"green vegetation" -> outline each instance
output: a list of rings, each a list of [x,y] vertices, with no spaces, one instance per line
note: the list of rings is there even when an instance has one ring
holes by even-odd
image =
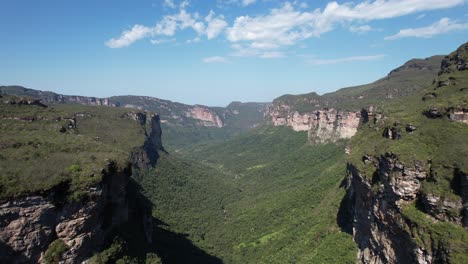
[[[50,244],[46,252],[45,251],[44,259],[46,264],[51,264],[60,263],[58,262],[62,260],[62,254],[66,252],[68,250],[68,246],[61,240],[57,239]]]
[[[454,192],[450,187],[450,183],[453,179],[455,169],[468,172],[468,160],[464,157],[468,157],[468,143],[466,139],[468,134],[468,126],[464,123],[450,120],[447,114],[439,118],[429,118],[423,113],[431,108],[436,108],[443,112],[451,108],[466,108],[468,104],[468,89],[461,89],[468,86],[468,78],[464,72],[454,72],[449,75],[456,79],[456,84],[438,88],[436,83],[412,96],[396,100],[381,105],[375,110],[386,117],[374,124],[373,120],[363,126],[352,140],[352,152],[349,160],[370,178],[375,169],[372,164],[367,165],[362,162],[362,156],[366,154],[377,157],[389,152],[396,154],[401,161],[408,164],[418,161],[425,163],[430,161],[432,173],[429,181],[424,182],[424,191],[437,194],[441,196],[453,196]],[[394,127],[399,128],[402,137],[396,141],[383,136],[384,129]],[[422,100],[423,95],[433,91],[437,92],[437,98],[430,100]],[[410,124],[417,128],[414,132],[408,132],[404,129]],[[447,73],[439,79],[447,79]]]
[[[468,76],[466,71],[457,71],[453,63],[446,72],[438,76],[437,80],[413,95],[386,102],[378,106],[374,114],[383,114],[382,118],[376,119],[372,118],[362,126],[351,142],[351,154],[348,159],[370,180],[376,168],[373,164],[365,164],[362,160],[364,155],[379,157],[391,152],[406,166],[412,166],[416,163],[424,164],[429,176],[422,184],[420,196],[431,194],[441,197],[441,201],[461,201],[461,181],[457,177],[457,173],[468,171],[468,124],[456,121],[450,116],[456,111],[466,111],[468,107]],[[447,263],[468,263],[466,248],[468,240],[468,232],[462,227],[453,223],[433,220],[424,211],[423,206],[416,206],[421,201],[417,200],[403,207],[402,213],[404,217],[408,219],[407,233],[414,237],[417,244],[428,250],[433,251],[445,252],[447,259],[440,260]],[[402,136],[396,139],[384,137],[384,130],[393,128]],[[456,58],[467,57],[468,53],[462,54],[453,53],[448,58]],[[461,212],[457,210],[452,210],[446,213],[452,216],[459,216]],[[406,130],[409,124],[416,130],[412,131]]]
[[[336,223],[336,217],[341,199],[345,192],[339,186],[345,172],[344,153],[344,142],[314,147],[306,145],[306,133],[293,131],[288,128],[261,127],[226,142],[217,144],[209,143],[201,144],[185,150],[178,154],[161,155],[158,165],[150,174],[144,176],[139,180],[145,194],[155,205],[153,215],[167,224],[166,228],[176,233],[188,234],[188,238],[198,247],[228,263],[286,263],[290,262],[305,263],[355,263],[356,247],[350,235],[342,232]]]
[[[449,252],[449,259],[445,260],[446,263],[468,263],[468,256],[466,251],[466,247],[468,243],[468,234],[464,228],[455,224],[447,222],[435,222],[417,208],[414,202],[405,206],[402,211],[403,216],[407,218],[415,224],[408,228],[407,232],[412,234],[415,236],[415,240],[417,244],[425,248],[430,252],[433,250],[443,250]]]
[[[76,105],[54,105],[46,108],[32,105],[13,105],[0,103],[0,147],[1,151],[0,156],[0,200],[30,193],[44,192],[60,184],[69,188],[70,196],[76,194],[73,199],[85,195],[84,190],[88,187],[100,182],[102,170],[110,160],[117,161],[118,165],[125,166],[130,160],[130,153],[136,147],[142,146],[145,139],[145,129],[125,115],[130,110],[104,107],[95,107]],[[2,100],[17,100],[13,97],[3,97]],[[76,119],[76,128],[74,123]]]
[[[344,110],[359,111],[363,106],[374,105],[379,105],[383,102],[389,102],[396,98],[409,96],[420,91],[430,85],[437,74],[443,56],[434,56],[426,59],[414,59],[409,61],[402,66],[390,72],[388,76],[369,84],[352,87],[344,88],[337,91],[320,96],[313,92],[308,94],[298,95],[284,95],[274,100],[274,104],[284,103],[290,106],[292,111],[305,112],[310,112],[314,110],[326,108],[338,108]]]

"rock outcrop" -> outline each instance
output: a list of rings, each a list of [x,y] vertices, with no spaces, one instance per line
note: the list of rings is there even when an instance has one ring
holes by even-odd
[[[401,213],[401,209],[404,204],[415,199],[421,187],[421,181],[428,177],[422,164],[404,165],[391,153],[379,158],[373,179],[368,179],[352,164],[348,164],[347,177],[346,181],[347,193],[342,205],[346,212],[340,215],[341,225],[353,233],[353,236],[359,247],[358,259],[363,263],[431,263],[433,256],[429,254],[427,250],[415,244],[406,230],[406,222]],[[377,189],[372,187],[378,185]]]
[[[340,139],[352,138],[357,131],[361,117],[361,112],[342,111],[334,109],[325,109],[302,113],[291,109],[290,105],[284,104],[273,104],[265,114],[266,119],[275,126],[288,126],[297,131],[308,131],[308,138],[310,143],[317,144],[329,142],[334,142]]]
[[[220,128],[224,126],[223,122],[219,115],[213,111],[206,107],[198,105],[197,105],[192,108],[191,108],[186,112],[186,116],[197,120],[204,126],[212,126]]]
[[[354,239],[359,246],[358,260],[363,263],[441,263],[447,261],[449,249],[440,244],[430,244],[436,242],[416,243],[418,234],[411,231],[413,227],[418,225],[403,214],[404,208],[415,202],[429,216],[436,221],[448,221],[458,224],[462,224],[466,210],[461,200],[452,200],[428,193],[421,192],[423,182],[430,179],[430,164],[416,161],[410,164],[404,164],[393,153],[388,153],[380,157],[363,156],[363,162],[368,166],[375,166],[375,171],[372,177],[367,177],[353,164],[347,164],[347,177],[344,183],[347,193],[342,202],[338,218],[338,222],[343,229],[353,234]],[[461,183],[466,179],[458,177]]]
[[[138,171],[145,170],[151,167],[155,167],[159,156],[160,151],[166,152],[163,146],[162,141],[162,137],[161,120],[159,114],[152,114],[149,120],[150,125],[150,129],[143,147],[140,149],[132,153],[132,163],[134,168]],[[145,124],[149,121],[147,121],[143,124]]]
[[[104,246],[106,237],[113,228],[128,221],[139,224],[139,229],[143,232],[148,243],[152,241],[152,223],[151,208],[141,197],[135,189],[131,174],[155,165],[158,157],[158,151],[165,151],[161,139],[162,132],[160,124],[160,117],[156,114],[150,116],[150,120],[146,120],[149,116],[145,113],[131,112],[122,118],[131,118],[143,126],[151,122],[145,145],[132,154],[132,162],[123,165],[110,161],[102,171],[100,183],[96,185],[83,190],[70,190],[68,182],[62,182],[50,190],[0,202],[0,263],[44,263],[47,251],[54,241],[59,241],[66,246],[66,250],[59,253],[60,263],[81,263],[90,257]],[[75,192],[74,198],[70,198],[70,192]]]
[[[43,195],[36,195],[20,198],[0,204],[0,249],[6,252],[1,252],[0,259],[3,263],[33,263],[44,262],[44,256],[50,244],[57,239],[63,241],[68,248],[61,256],[62,263],[79,263],[90,257],[92,253],[102,245],[105,235],[113,227],[128,220],[128,214],[127,187],[131,172],[130,164],[123,168],[118,168],[117,164],[110,162],[103,171],[102,182],[96,186],[85,191],[86,195],[78,201],[72,202],[66,202],[64,195],[68,192],[66,183],[61,184],[54,189]]]

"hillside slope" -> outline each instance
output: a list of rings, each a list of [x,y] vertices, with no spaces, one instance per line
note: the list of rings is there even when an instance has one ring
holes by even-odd
[[[383,104],[372,110],[365,113],[366,119],[351,142],[347,178],[347,195],[343,201],[342,211],[348,213],[342,215],[343,226],[353,231],[354,238],[359,247],[359,259],[366,263],[466,263],[468,259],[467,249],[468,241],[467,223],[468,219],[468,188],[468,76],[468,43],[461,46],[442,61],[439,74],[433,84],[411,96]]]
[[[160,113],[163,129],[167,132],[165,140],[173,148],[182,148],[189,144],[210,140],[224,140],[244,131],[246,131],[260,124],[263,120],[263,113],[269,103],[249,103],[233,102],[226,107],[211,107],[200,105],[189,105],[147,96],[115,96],[107,98],[102,98],[56,94],[52,92],[35,90],[19,86],[0,86],[0,94],[7,94],[19,96],[27,96],[42,100],[42,102],[50,104],[74,104],[129,108]]]
[[[336,220],[340,201],[345,191],[339,188],[345,168],[343,143],[318,146],[310,146],[306,144],[307,133],[295,132],[288,128],[259,127],[243,135],[238,136],[224,143],[197,145],[178,154],[162,157],[158,167],[146,177],[142,184],[150,200],[159,205],[155,207],[154,214],[166,224],[170,230],[180,233],[186,233],[196,246],[220,258],[226,263],[316,263],[324,261],[331,263],[354,263],[356,249],[350,235],[343,233],[337,225]]]
[[[276,126],[289,126],[298,131],[309,131],[309,142],[315,144],[335,141],[342,138],[351,138],[357,131],[362,109],[415,94],[431,84],[437,75],[443,56],[434,56],[426,59],[414,59],[409,61],[402,66],[393,70],[385,77],[370,84],[341,89],[337,91],[320,96],[315,93],[300,95],[284,95],[274,100],[265,115],[268,122]]]

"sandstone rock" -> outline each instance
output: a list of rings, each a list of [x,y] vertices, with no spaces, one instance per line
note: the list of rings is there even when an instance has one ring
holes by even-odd
[[[448,86],[450,85],[450,81],[448,80],[446,81],[439,81],[437,85],[437,87],[441,87]]]
[[[270,121],[275,126],[288,126],[297,131],[308,131],[309,142],[315,144],[319,144],[327,142],[334,142],[339,139],[346,138],[351,138],[357,131],[361,116],[361,111],[357,112],[352,112],[340,111],[333,109],[328,109],[318,110],[311,112],[300,113],[300,112],[291,110],[289,105],[283,104],[276,105],[272,105],[265,114],[266,119]]]
[[[407,124],[406,129],[407,132],[410,133],[414,132],[417,128],[413,125],[411,124]]]
[[[422,99],[424,101],[425,101],[436,98],[438,96],[434,93],[428,93],[424,95]]]
[[[426,194],[421,197],[421,203],[423,204],[425,212],[426,212],[436,219],[443,221],[451,221],[456,223],[461,224],[462,216],[457,213],[461,212],[463,207],[460,200],[453,201],[446,198],[444,199],[436,195],[432,194]]]
[[[401,206],[410,201],[415,201],[420,191],[422,181],[426,179],[427,173],[424,169],[424,164],[420,162],[414,162],[410,164],[404,164],[398,160],[398,156],[388,153],[378,158],[366,156],[362,160],[377,159],[375,175],[375,183],[380,185],[378,189],[372,188],[371,179],[366,177],[352,164],[348,164],[346,183],[344,185],[347,190],[346,195],[342,202],[339,215],[338,222],[343,228],[347,223],[352,225],[352,234],[359,248],[358,257],[359,262],[366,263],[432,263],[434,256],[438,252],[430,251],[416,244],[408,231],[407,220],[401,215]]]
[[[213,126],[218,127],[220,128],[224,126],[223,122],[219,115],[215,113],[206,107],[197,105],[192,108],[191,108],[189,112],[186,112],[186,116],[201,121],[201,124],[205,126]]]
[[[441,118],[443,115],[441,111],[437,108],[433,108],[435,107],[431,108],[427,111],[424,114],[429,118]]]
[[[0,259],[6,263],[36,263],[40,262],[50,243],[57,239],[64,241],[70,249],[64,253],[62,263],[79,263],[89,257],[94,251],[102,245],[105,233],[117,225],[128,220],[128,213],[126,188],[130,174],[129,168],[118,170],[114,163],[110,163],[104,171],[103,179],[101,184],[88,190],[88,199],[84,202],[56,204],[51,197],[31,196],[17,199],[0,204],[0,249],[4,248]]]
[[[468,109],[464,109],[460,110],[456,110],[449,114],[449,119],[455,121],[464,123],[468,123]]]

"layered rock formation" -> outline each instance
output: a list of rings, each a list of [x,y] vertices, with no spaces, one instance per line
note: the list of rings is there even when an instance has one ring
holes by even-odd
[[[187,111],[185,116],[195,119],[199,120],[202,125],[205,126],[213,126],[218,127],[220,128],[224,126],[223,122],[220,116],[213,111],[203,106],[197,105]]]
[[[266,119],[270,121],[275,126],[288,126],[297,131],[308,131],[309,142],[314,143],[319,143],[334,142],[340,139],[352,138],[357,131],[361,116],[361,112],[343,111],[332,109],[325,109],[302,113],[291,109],[290,105],[282,104],[273,104],[265,114]]]
[[[50,104],[68,103],[97,106],[120,107],[136,109],[158,113],[165,117],[160,122],[174,126],[187,126],[214,127],[221,128],[227,126],[243,130],[254,127],[263,121],[263,113],[267,103],[248,103],[234,102],[225,107],[210,107],[202,105],[189,105],[147,96],[115,96],[107,98],[101,98],[93,97],[64,95],[46,91],[30,89],[19,86],[0,86],[0,94],[7,94],[25,97],[39,98],[42,102]]]
[[[42,192],[5,201],[0,203],[0,263],[44,263],[48,253],[57,241],[65,246],[64,251],[54,253],[59,254],[56,258],[60,259],[60,263],[81,263],[98,251],[104,245],[106,236],[113,228],[128,221],[140,224],[148,243],[152,238],[152,220],[150,208],[140,200],[139,196],[135,194],[135,190],[130,191],[132,172],[155,165],[158,157],[157,152],[164,150],[161,139],[162,134],[159,115],[151,115],[150,121],[145,113],[138,113],[133,112],[126,114],[144,127],[149,120],[151,128],[145,144],[140,150],[134,152],[132,163],[120,164],[110,161],[102,171],[100,183],[85,190],[79,190],[78,198],[70,199],[69,182],[63,182],[49,190]]]
[[[374,163],[376,169],[371,180],[367,177],[353,164],[348,164],[347,176],[345,186],[347,190],[346,196],[342,203],[342,209],[338,221],[345,229],[352,232],[353,236],[359,247],[358,260],[363,263],[441,263],[447,261],[449,249],[434,241],[430,243],[417,243],[417,237],[422,234],[409,232],[418,223],[414,223],[402,213],[405,207],[414,202],[421,204],[425,212],[436,220],[451,221],[460,225],[462,221],[462,214],[454,213],[465,211],[462,206],[461,200],[442,199],[432,194],[422,194],[421,189],[422,183],[430,177],[427,168],[428,164],[416,161],[412,164],[404,164],[392,152],[377,158],[366,158]]]
[[[343,184],[346,189],[346,194],[342,202],[338,216],[338,224],[346,231],[352,234],[359,248],[358,261],[364,263],[466,263],[466,229],[468,221],[468,182],[467,169],[464,157],[466,153],[466,127],[453,121],[466,123],[466,92],[460,83],[466,83],[465,66],[468,56],[468,42],[444,59],[439,75],[420,102],[416,102],[410,98],[406,102],[402,100],[402,104],[413,104],[420,112],[388,106],[384,116],[373,109],[368,109],[361,114],[363,124],[357,137],[352,141],[346,178]],[[382,135],[389,140],[385,142],[366,143],[366,139]],[[439,125],[448,131],[436,143],[435,138],[440,135],[440,129],[433,129]],[[359,151],[352,151],[352,145],[358,143]],[[435,148],[435,153],[427,148]],[[441,145],[451,146],[443,149]]]
[[[68,191],[66,183],[60,185],[45,195],[38,195],[25,197],[5,202],[0,205],[0,240],[3,246],[0,258],[4,263],[31,263],[44,262],[44,256],[50,244],[56,240],[61,240],[69,248],[60,256],[64,263],[79,263],[87,258],[102,245],[106,233],[113,227],[128,220],[127,187],[131,171],[130,165],[120,170],[115,163],[110,162],[103,171],[103,180],[99,185],[86,190],[86,197],[80,201],[71,203],[66,202],[63,196]]]

